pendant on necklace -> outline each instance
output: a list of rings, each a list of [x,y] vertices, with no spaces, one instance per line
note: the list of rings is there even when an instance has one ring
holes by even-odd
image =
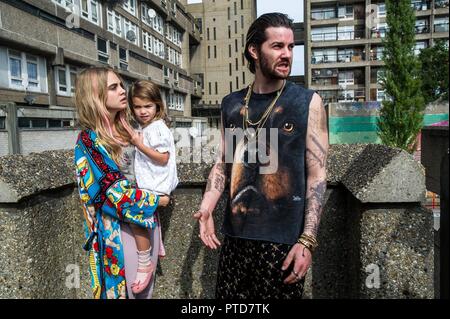
[[[245,136],[246,136],[248,140],[252,140],[256,137],[256,133],[255,129],[251,128],[247,128],[245,131]]]

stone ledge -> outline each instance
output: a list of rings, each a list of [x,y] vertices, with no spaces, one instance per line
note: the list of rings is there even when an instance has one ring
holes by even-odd
[[[374,202],[372,203],[389,202],[393,203],[404,202],[423,202],[425,194],[425,174],[422,165],[414,161],[411,155],[399,149],[375,144],[341,144],[343,145],[331,145],[327,163],[328,184],[342,184],[359,200],[364,203]],[[33,153],[27,156],[19,155],[11,155],[0,157],[0,203],[13,203],[19,201],[23,198],[47,190],[55,189],[76,183],[73,159],[73,150],[58,150],[39,153]],[[196,186],[205,184],[213,163],[177,163],[180,186]]]

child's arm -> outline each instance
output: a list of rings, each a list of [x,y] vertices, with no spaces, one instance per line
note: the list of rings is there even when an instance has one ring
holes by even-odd
[[[166,165],[168,161],[170,156],[169,152],[167,152],[161,153],[150,147],[146,146],[143,142],[143,134],[139,132],[136,132],[131,138],[131,143],[134,145],[142,152],[153,161],[157,164],[162,166]]]

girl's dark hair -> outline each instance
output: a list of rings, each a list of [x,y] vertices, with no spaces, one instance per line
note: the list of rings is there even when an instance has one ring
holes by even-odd
[[[170,121],[167,114],[165,105],[162,99],[160,91],[158,85],[148,80],[139,80],[132,84],[129,90],[128,95],[128,99],[129,105],[132,111],[134,109],[133,98],[136,97],[143,99],[148,100],[156,104],[157,109],[156,114],[153,121],[160,119],[164,120],[167,126],[170,126]],[[132,112],[134,119],[134,112]]]
[[[282,27],[289,28],[294,31],[293,21],[285,14],[274,12],[276,13],[270,13],[264,14],[257,18],[251,25],[247,33],[245,49],[244,54],[249,64],[248,65],[249,69],[253,74],[256,71],[255,66],[255,61],[251,56],[248,49],[250,45],[255,45],[258,51],[260,51],[261,45],[267,40],[265,32],[267,28],[272,27]]]

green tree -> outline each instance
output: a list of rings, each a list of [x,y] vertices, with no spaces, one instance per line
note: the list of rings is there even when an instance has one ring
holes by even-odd
[[[415,38],[415,17],[410,0],[386,0],[386,20],[388,27],[384,43],[383,59],[385,66],[381,79],[381,85],[385,92],[386,97],[383,101],[378,122],[378,134],[383,144],[394,147],[398,147],[410,152],[414,152],[416,138],[422,126],[425,103],[421,93],[420,66],[418,59],[414,54]]]
[[[441,40],[436,42],[434,46],[423,49],[419,55],[419,59],[421,63],[422,85],[422,92],[426,103],[432,102],[438,99],[448,99],[449,93],[449,50],[444,40]]]

